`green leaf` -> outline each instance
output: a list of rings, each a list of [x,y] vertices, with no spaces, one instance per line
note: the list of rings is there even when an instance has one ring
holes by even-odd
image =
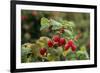
[[[41,19],[41,25],[49,25],[49,20],[47,18],[43,17]]]
[[[80,51],[82,50],[78,51],[77,50],[76,54],[78,58],[78,59],[82,60],[89,59],[88,53],[85,51]]]
[[[40,30],[41,30],[45,29],[49,27],[49,20],[47,18],[43,17],[41,19],[41,26]]]
[[[76,60],[76,55],[74,53],[70,53],[68,54],[67,54],[66,58],[69,60]]]
[[[54,55],[50,54],[47,55],[47,60],[52,61],[54,61],[55,57]]]
[[[86,47],[84,46],[83,46],[79,49],[82,51],[86,51]]]
[[[71,36],[74,34],[69,30],[65,29],[66,34],[70,35]]]
[[[63,48],[62,47],[59,47],[58,46],[57,51],[60,56],[63,52]]]
[[[75,27],[75,25],[73,21],[61,20],[61,25],[62,23],[65,28],[70,28],[70,29],[74,27]]]
[[[50,24],[53,25],[52,29],[54,30],[58,29],[62,27],[62,24],[59,22],[52,19],[50,19]]]
[[[30,50],[32,49],[23,47],[22,46],[21,51],[22,56],[25,55],[26,55],[32,51]]]
[[[68,23],[70,27],[75,27],[75,26],[74,22],[70,21]]]

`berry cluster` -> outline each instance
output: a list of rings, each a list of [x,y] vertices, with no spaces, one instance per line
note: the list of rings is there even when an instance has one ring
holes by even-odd
[[[67,49],[71,48],[73,52],[75,51],[77,47],[76,46],[73,41],[74,40],[69,40],[67,44],[65,46],[65,50],[69,50]]]
[[[69,50],[67,49],[71,48],[73,52],[75,51],[77,47],[75,46],[77,45],[75,45],[73,40],[69,40],[66,44],[66,42],[65,38],[62,38],[58,35],[54,35],[56,36],[53,36],[52,40],[49,40],[47,41],[48,47],[55,47],[56,46],[57,47],[62,46],[65,50]],[[42,55],[44,55],[47,51],[47,49],[43,48],[41,48],[40,53]]]
[[[48,43],[48,47],[59,46],[64,45],[66,42],[65,38],[60,38],[60,36],[59,35],[55,35],[54,37],[53,35],[53,40],[49,40]]]

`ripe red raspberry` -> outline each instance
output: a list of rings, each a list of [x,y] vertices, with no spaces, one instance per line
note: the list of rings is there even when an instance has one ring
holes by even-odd
[[[60,45],[64,45],[66,42],[65,38],[60,38]]]
[[[40,49],[40,54],[43,55],[46,53],[47,49],[43,48]]]
[[[64,46],[65,50],[67,50],[71,47],[69,46],[71,45],[67,44]]]
[[[53,35],[53,41],[55,42],[59,42],[60,40],[60,36],[59,35],[55,35],[54,37]]]
[[[73,44],[71,47],[73,52],[75,51],[77,47],[75,47],[77,46]]]
[[[53,43],[50,39],[48,42],[48,46],[51,47],[53,46]]]
[[[73,40],[69,40],[68,42],[68,46],[69,44],[70,46],[74,44]]]

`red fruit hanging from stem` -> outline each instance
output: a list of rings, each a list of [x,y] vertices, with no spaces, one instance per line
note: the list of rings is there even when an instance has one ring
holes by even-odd
[[[72,51],[74,52],[76,49],[77,48],[76,45],[73,44],[71,47]]]
[[[65,50],[68,50],[71,46],[72,51],[74,52],[76,49],[77,48],[73,41],[74,40],[69,40],[67,44],[65,46]]]
[[[66,51],[70,48],[70,45],[66,44],[64,47]]]
[[[68,42],[68,46],[69,44],[70,46],[74,44],[73,40],[69,40]]]
[[[43,48],[40,49],[40,53],[43,57],[47,51],[47,49]]]
[[[66,42],[65,38],[60,38],[60,45],[64,45]]]
[[[53,43],[50,39],[48,42],[48,46],[51,47],[53,46]]]
[[[55,35],[54,37],[53,35],[53,41],[55,42],[59,42],[60,40],[60,36],[59,35]]]

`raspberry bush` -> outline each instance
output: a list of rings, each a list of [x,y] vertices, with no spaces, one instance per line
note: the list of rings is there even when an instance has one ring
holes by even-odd
[[[22,63],[33,62],[43,62],[58,61],[62,61],[79,60],[88,60],[90,55],[89,53],[90,49],[89,44],[90,44],[89,39],[89,30],[88,32],[89,26],[89,14],[81,13],[74,13],[54,12],[48,12],[38,11],[26,10],[22,10],[21,15],[21,61]]]

